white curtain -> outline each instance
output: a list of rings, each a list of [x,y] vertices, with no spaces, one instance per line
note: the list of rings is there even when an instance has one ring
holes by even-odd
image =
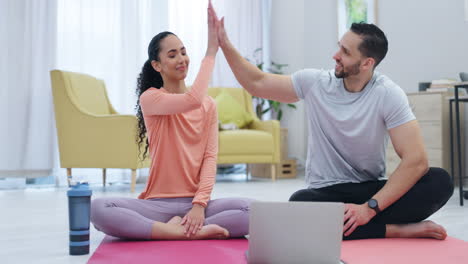
[[[206,51],[207,39],[207,20],[206,11],[208,0],[171,0],[169,3],[169,29],[173,32],[178,35],[188,50],[191,61],[190,69],[187,78],[186,83],[191,84],[194,80],[199,69],[200,63]],[[216,0],[212,0],[213,4],[219,18],[225,16],[225,26],[229,37],[234,46],[238,49],[241,55],[248,58],[253,59],[253,54],[256,49],[262,47],[263,22],[262,17],[262,0],[238,0],[234,1]],[[217,56],[211,86],[240,87],[220,50]]]
[[[137,77],[144,63],[147,59],[147,48],[150,41],[156,34],[167,29],[168,20],[167,15],[167,0],[141,0],[137,1],[117,0],[58,0],[57,36],[57,59],[56,68],[58,69],[89,74],[105,81],[106,87],[110,101],[119,113],[126,114],[135,114],[136,97],[135,93]],[[72,169],[73,180],[85,180],[91,183],[101,183],[102,169]],[[109,183],[117,181],[130,180],[130,170],[112,169],[107,172]],[[65,176],[65,170],[57,167],[54,174],[58,179],[58,184],[62,185],[66,183]]]
[[[31,177],[46,176],[54,165],[55,131],[52,107],[52,101],[49,72],[53,65],[55,59],[56,21],[56,2],[52,0],[46,1],[24,0],[1,0],[0,5],[0,50],[2,50],[2,58],[0,64],[0,119],[2,123],[0,131],[0,177]]]
[[[119,113],[134,113],[134,108],[136,101],[135,91],[137,77],[147,57],[147,46],[153,36],[167,28],[167,0],[144,0],[136,1],[114,0],[58,0],[58,25],[57,68],[64,70],[90,74],[105,81],[110,100]]]

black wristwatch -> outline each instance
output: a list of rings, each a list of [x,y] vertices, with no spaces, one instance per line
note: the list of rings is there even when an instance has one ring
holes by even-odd
[[[375,199],[371,199],[367,201],[368,206],[376,212],[376,214],[380,213],[381,211],[378,205],[378,201]]]

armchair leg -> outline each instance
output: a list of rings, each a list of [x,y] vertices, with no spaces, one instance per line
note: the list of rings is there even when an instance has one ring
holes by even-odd
[[[105,188],[106,184],[106,168],[101,169],[103,170],[103,175],[102,173],[103,181],[103,185]]]
[[[271,173],[272,181],[276,181],[276,164],[271,164]]]
[[[71,170],[72,170],[71,168],[67,168],[67,175],[68,187],[70,187],[72,178]]]
[[[131,192],[133,193],[135,191],[136,181],[136,175],[137,177],[136,169],[132,169],[131,187]]]

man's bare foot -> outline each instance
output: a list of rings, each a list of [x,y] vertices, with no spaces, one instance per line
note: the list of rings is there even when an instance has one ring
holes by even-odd
[[[179,216],[174,216],[174,217],[170,219],[167,223],[168,224],[180,224],[182,220],[183,219]]]
[[[388,224],[386,227],[386,237],[391,238],[432,238],[442,240],[444,240],[447,236],[446,230],[442,226],[435,223],[429,220],[416,223],[402,224],[397,225],[395,224]]]
[[[192,239],[225,239],[229,238],[229,233],[227,229],[221,227],[221,226],[214,224],[210,224],[202,227],[202,229],[198,231]]]

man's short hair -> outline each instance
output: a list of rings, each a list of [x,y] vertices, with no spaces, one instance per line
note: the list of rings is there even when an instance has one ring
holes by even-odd
[[[361,22],[359,23],[352,23],[350,30],[361,37],[362,41],[358,48],[359,50],[364,56],[373,58],[375,60],[375,64],[374,68],[383,60],[387,53],[388,49],[388,42],[386,37],[383,31],[375,25]]]

